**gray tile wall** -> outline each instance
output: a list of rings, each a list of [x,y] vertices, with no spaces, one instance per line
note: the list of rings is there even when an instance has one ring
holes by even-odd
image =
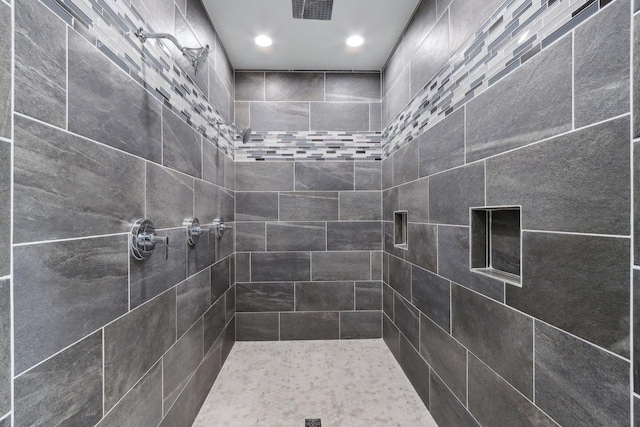
[[[630,99],[630,27],[632,8],[630,0],[603,2],[601,10],[500,81],[385,158],[382,167],[385,238],[383,266],[383,338],[439,425],[633,425],[629,371],[635,358],[635,393],[640,392],[640,339],[630,337],[631,307],[632,211],[636,215],[635,231],[640,223],[637,193],[633,204],[631,190],[640,188],[640,173],[635,165],[635,187],[631,186],[632,157],[630,153],[632,127]],[[384,104],[390,120],[415,94],[410,85],[425,72],[425,83],[448,58],[446,51],[438,63],[437,40],[448,40],[450,49],[456,50],[502,2],[484,2],[477,8],[459,0],[422,2],[384,71]],[[522,288],[469,271],[469,207],[521,205],[522,209]],[[393,245],[393,214],[394,210],[408,210],[408,249],[399,249]],[[640,66],[637,34],[634,46],[636,70]],[[441,20],[449,20],[448,31],[438,29]],[[634,315],[635,330],[640,329],[640,316]],[[640,305],[637,290],[633,306]],[[412,79],[402,78],[409,69]],[[425,38],[420,48],[416,38]]]
[[[237,340],[343,339],[366,338],[380,338],[382,333],[382,229],[381,162],[297,162],[243,162],[237,164],[236,212],[237,278],[236,301]],[[250,95],[249,85],[255,85],[254,75],[243,77],[247,83],[244,92]]]
[[[235,234],[229,231],[221,241],[204,235],[196,247],[187,246],[183,220],[194,215],[205,225],[220,215],[232,226],[235,222],[235,164],[231,153],[212,142],[216,135],[206,138],[182,115],[160,100],[96,45],[95,34],[76,19],[65,22],[59,15],[67,3],[16,0],[12,7],[0,1],[0,154],[0,419],[12,409],[11,390],[13,382],[13,425],[82,426],[163,425],[190,426],[235,342]],[[200,0],[178,3],[141,0],[134,5],[159,31],[177,32],[194,43],[210,43],[213,52],[203,73],[193,80],[227,119],[233,115],[233,72]],[[130,258],[127,238],[132,222],[145,216],[155,223],[158,235],[170,237],[165,260],[162,248],[143,263]],[[15,7],[15,104],[12,118],[10,76],[10,8]],[[12,160],[13,164],[13,266],[11,262],[10,197]],[[14,369],[12,378],[10,345],[11,321],[14,325]],[[12,295],[14,318],[9,318]]]

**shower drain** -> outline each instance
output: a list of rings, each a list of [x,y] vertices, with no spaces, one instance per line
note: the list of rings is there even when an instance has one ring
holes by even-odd
[[[321,419],[313,419],[309,418],[311,419],[305,419],[305,427],[321,427]]]

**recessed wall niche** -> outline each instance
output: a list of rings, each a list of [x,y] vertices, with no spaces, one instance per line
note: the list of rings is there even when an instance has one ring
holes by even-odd
[[[407,211],[394,211],[394,246],[403,249],[408,249],[407,230]]]
[[[472,272],[488,276],[507,283],[522,287],[521,236],[521,206],[501,206],[499,207],[489,207],[471,208],[470,268]]]

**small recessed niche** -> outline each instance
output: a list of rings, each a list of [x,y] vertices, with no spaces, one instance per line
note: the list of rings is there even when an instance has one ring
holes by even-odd
[[[517,286],[522,287],[522,264],[521,256],[522,252],[521,237],[521,206],[506,206],[504,207],[491,207],[471,208],[471,221],[470,260],[471,271],[480,274]]]
[[[408,249],[407,230],[407,211],[394,211],[394,246],[398,248],[404,249]]]

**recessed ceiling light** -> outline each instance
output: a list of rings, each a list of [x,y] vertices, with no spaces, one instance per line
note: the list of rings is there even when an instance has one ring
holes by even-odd
[[[255,38],[255,42],[258,46],[265,47],[271,46],[273,42],[271,38],[265,35],[261,35]]]
[[[347,45],[353,47],[357,47],[361,46],[364,42],[364,40],[361,36],[355,35],[350,37],[346,40]]]

